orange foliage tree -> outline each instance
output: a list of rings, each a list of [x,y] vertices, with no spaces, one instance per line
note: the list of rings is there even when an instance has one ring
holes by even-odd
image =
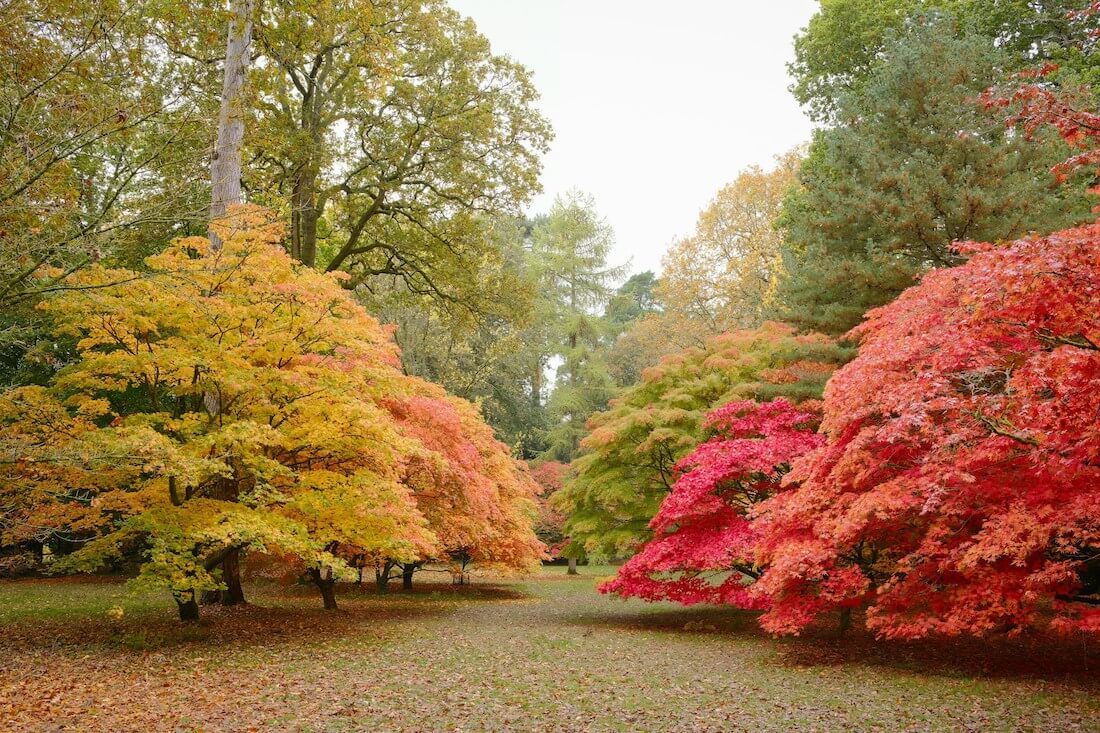
[[[43,303],[60,333],[77,338],[78,359],[61,370],[49,389],[25,388],[3,394],[4,416],[0,423],[3,529],[6,536],[61,536],[82,546],[59,563],[60,570],[95,570],[141,552],[145,559],[137,583],[171,589],[185,619],[198,616],[196,592],[238,586],[235,557],[246,548],[293,558],[320,588],[327,607],[334,607],[333,583],[350,563],[368,556],[411,563],[451,549],[454,537],[436,534],[448,505],[429,507],[428,487],[446,494],[458,482],[452,474],[433,476],[441,487],[410,478],[410,467],[428,459],[458,469],[444,445],[434,443],[393,417],[392,404],[430,393],[437,408],[475,444],[476,462],[461,466],[480,515],[494,531],[465,534],[466,548],[480,559],[519,567],[540,556],[522,497],[534,496],[534,487],[482,423],[476,409],[403,374],[391,335],[354,302],[335,277],[298,266],[277,245],[284,228],[259,209],[241,209],[234,214],[235,227],[220,226],[221,249],[212,252],[207,238],[185,238],[147,261],[148,272],[140,273],[94,266],[73,276],[73,289]]]
[[[411,588],[414,573],[430,560],[443,560],[461,577],[469,563],[502,572],[532,571],[545,552],[532,527],[537,515],[536,498],[540,490],[527,471],[495,437],[472,403],[446,394],[441,387],[415,379],[417,390],[408,396],[384,400],[387,407],[403,432],[416,440],[423,449],[409,453],[402,466],[402,479],[435,537],[437,543],[411,559],[397,555],[380,558],[379,588],[384,591],[392,567],[401,567],[404,588]]]

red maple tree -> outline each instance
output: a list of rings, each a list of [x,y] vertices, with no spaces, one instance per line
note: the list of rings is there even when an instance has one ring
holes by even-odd
[[[761,622],[774,633],[796,633],[825,611],[867,606],[867,626],[883,637],[902,638],[1018,630],[1050,621],[1055,627],[1100,632],[1100,227],[1099,223],[1001,245],[970,243],[960,246],[971,258],[959,267],[932,271],[890,305],[874,310],[852,334],[863,341],[858,358],[836,373],[826,391],[823,424],[828,443],[795,463],[786,481],[791,487],[768,500],[759,510],[756,561],[769,567],[757,585],[774,603]]]
[[[745,608],[765,608],[768,598],[753,591],[750,583],[761,574],[753,559],[757,534],[747,516],[754,505],[776,492],[791,460],[824,443],[824,438],[814,432],[820,415],[816,402],[796,407],[784,397],[762,404],[750,400],[732,401],[708,413],[705,425],[716,434],[677,464],[678,478],[650,524],[656,536],[623,566],[615,579],[601,586],[600,591],[650,600],[670,600],[685,604],[722,603]]]

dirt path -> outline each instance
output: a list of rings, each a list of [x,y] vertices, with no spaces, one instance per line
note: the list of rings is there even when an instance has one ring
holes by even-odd
[[[165,636],[146,639],[147,650],[114,638],[59,633],[54,639],[8,638],[0,674],[0,730],[524,731],[1018,731],[1100,731],[1100,679],[1077,669],[1087,658],[1045,655],[1049,670],[1013,669],[1012,659],[1027,650],[1017,646],[984,655],[982,646],[875,645],[857,637],[839,641],[829,634],[802,641],[774,641],[758,633],[750,614],[625,603],[595,595],[591,578],[572,580],[559,576],[456,593],[448,586],[389,598],[345,593],[336,616],[316,610],[312,596],[272,596],[282,607],[227,613],[178,639],[165,612]]]

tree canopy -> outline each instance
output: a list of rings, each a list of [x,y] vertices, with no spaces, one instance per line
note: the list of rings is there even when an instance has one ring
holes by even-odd
[[[564,529],[576,551],[607,557],[626,557],[652,536],[648,525],[675,481],[676,465],[704,439],[706,412],[734,399],[770,399],[784,394],[797,402],[818,397],[832,370],[851,356],[850,352],[820,334],[799,335],[789,326],[769,322],[759,329],[738,331],[709,339],[705,346],[670,355],[643,373],[642,381],[613,400],[607,411],[594,414],[589,423],[590,432],[581,444],[581,454],[573,463],[573,474],[553,500],[568,516]]]

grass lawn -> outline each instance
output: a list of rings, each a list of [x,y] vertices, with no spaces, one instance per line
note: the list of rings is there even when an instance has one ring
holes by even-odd
[[[174,606],[164,594],[133,595],[119,582],[96,578],[0,582],[0,731],[866,731],[1100,731],[1100,652],[1078,638],[1054,644],[1043,638],[910,644],[876,643],[857,633],[840,639],[828,628],[798,639],[775,640],[757,630],[752,614],[722,609],[689,609],[606,598],[594,593],[594,580],[612,569],[583,567],[580,579],[555,566],[535,578],[494,582],[476,578],[473,586],[434,585],[428,575],[415,592],[377,596],[372,589],[340,588],[338,612],[324,612],[311,587],[246,586],[252,605],[239,609],[205,609],[202,623],[183,627],[174,618]],[[125,610],[121,620],[110,616],[112,606]]]

